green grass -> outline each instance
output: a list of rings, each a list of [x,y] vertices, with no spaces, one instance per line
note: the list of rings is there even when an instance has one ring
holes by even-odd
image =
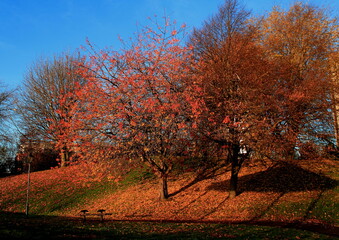
[[[270,216],[279,216],[285,219],[315,219],[323,221],[329,224],[339,224],[339,203],[334,200],[337,191],[333,190],[328,190],[321,195],[316,198],[312,198],[307,200],[301,200],[297,202],[280,201],[272,206],[268,207],[265,204],[261,203],[252,206],[251,210],[255,216],[260,216],[264,218],[270,218]]]
[[[312,208],[310,214],[309,212],[310,217],[316,218],[330,223],[339,224],[339,205],[338,201],[334,200],[336,199],[339,193],[339,187],[334,188],[336,189],[330,190],[321,195],[322,196],[318,199],[314,199],[315,203],[314,207]]]
[[[139,184],[143,181],[148,179],[152,179],[156,177],[155,176],[147,166],[143,166],[143,167],[133,169],[125,176],[120,184],[120,185],[125,186],[129,186],[135,184]]]
[[[137,222],[107,221],[102,223],[99,221],[89,221],[84,223],[79,219],[69,219],[61,217],[43,216],[32,216],[26,219],[24,215],[17,214],[0,213],[0,233],[1,239],[337,239],[327,235],[301,230],[276,227],[241,225],[194,223],[170,223],[148,222]]]
[[[109,181],[99,182],[101,183],[94,182],[89,184],[85,186],[78,186],[72,189],[68,189],[68,191],[60,191],[53,189],[45,190],[43,195],[39,198],[32,196],[31,201],[30,199],[31,210],[30,212],[34,214],[47,214],[45,215],[60,213],[72,208],[77,208],[81,209],[83,205],[85,205],[87,201],[95,199],[105,194],[109,191],[112,192],[116,191],[117,187],[116,184]]]
[[[261,215],[263,217],[276,216],[280,216],[287,219],[305,219],[303,220],[311,219],[315,219],[323,221],[329,224],[339,224],[339,203],[335,200],[337,197],[339,192],[339,188],[338,186],[333,189],[325,190],[319,193],[318,197],[307,199],[308,200],[302,199],[296,202],[290,201],[280,201],[276,203],[268,208],[265,204],[261,203],[256,204],[252,207],[252,211],[257,215]],[[262,214],[262,209],[266,209],[266,211]]]
[[[99,183],[92,183],[88,186],[75,186],[71,187],[65,191],[63,186],[55,186],[52,188],[40,189],[36,190],[32,189],[29,196],[30,213],[35,214],[53,214],[75,206],[80,206],[86,202],[86,201],[100,196],[100,194],[104,194],[106,190],[115,187],[109,182]],[[17,210],[21,210],[25,208],[26,199],[26,195],[20,195],[20,197],[14,198],[9,202],[2,205],[10,204]]]
[[[65,181],[63,181],[45,186],[39,188],[35,186],[36,182],[32,182],[31,190],[29,196],[29,211],[31,214],[48,215],[59,215],[64,213],[73,208],[82,209],[86,202],[97,199],[105,195],[127,187],[134,184],[140,183],[140,181],[154,177],[154,175],[146,168],[137,168],[128,173],[121,182],[117,183],[112,181],[106,180],[99,182],[95,181],[84,184],[71,184]],[[10,199],[6,202],[1,202],[0,211],[3,210],[2,207],[12,206],[13,211],[20,212],[24,212],[26,200],[26,185],[21,187],[21,190],[16,191]]]

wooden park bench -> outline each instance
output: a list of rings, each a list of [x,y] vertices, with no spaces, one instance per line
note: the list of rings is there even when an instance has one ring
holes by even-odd
[[[100,209],[96,212],[98,213],[89,213],[89,211],[87,210],[81,210],[80,212],[80,216],[84,217],[83,218],[84,223],[85,222],[87,218],[85,217],[90,216],[99,216],[102,222],[104,221],[104,216],[108,215],[112,215],[112,213],[105,213],[106,210],[102,209]]]

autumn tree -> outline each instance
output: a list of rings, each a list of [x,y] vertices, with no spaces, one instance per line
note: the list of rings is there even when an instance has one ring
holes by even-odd
[[[0,164],[1,172],[10,170],[12,173],[14,169],[14,160],[16,144],[15,141],[16,136],[11,126],[11,120],[15,113],[14,100],[15,91],[9,91],[4,89],[6,87],[0,86],[1,89],[0,94]]]
[[[268,138],[271,134],[272,116],[276,115],[277,109],[272,94],[276,89],[270,78],[270,60],[265,58],[263,48],[257,43],[258,37],[258,26],[249,22],[250,13],[243,8],[236,0],[227,0],[219,9],[218,13],[205,22],[201,29],[195,29],[189,42],[194,46],[195,56],[198,62],[195,83],[200,89],[199,94],[196,98],[200,106],[195,118],[197,135],[207,142],[214,142],[221,150],[225,149],[228,155],[227,160],[231,165],[230,198],[235,197],[237,193],[238,174],[244,161],[253,149],[258,151],[262,148],[268,148],[263,144],[268,142]]]
[[[88,81],[87,91],[81,91],[87,102],[86,114],[82,114],[83,122],[91,122],[91,135],[103,142],[109,143],[108,148],[118,157],[137,159],[147,164],[160,179],[160,198],[165,199],[169,197],[167,180],[175,161],[185,152],[190,137],[188,133],[188,120],[182,112],[188,106],[185,102],[185,79],[189,76],[190,48],[180,46],[185,25],[177,30],[168,19],[164,17],[164,25],[154,21],[155,27],[144,27],[131,43],[126,43],[124,48],[120,52],[105,50],[99,52],[90,47],[92,53],[88,64],[84,66],[83,75]]]
[[[70,153],[72,150],[67,147],[64,142],[65,135],[71,130],[68,125],[63,123],[70,123],[73,114],[70,109],[72,105],[76,102],[75,95],[67,95],[74,92],[76,84],[81,82],[81,78],[77,75],[76,70],[77,66],[73,64],[75,60],[79,60],[75,57],[64,54],[60,56],[56,56],[52,59],[42,59],[33,64],[26,74],[23,88],[20,95],[20,101],[18,109],[22,117],[22,124],[24,129],[32,137],[31,141],[35,142],[38,141],[51,143],[58,149],[60,156],[60,164],[62,167],[67,165],[70,160]]]
[[[11,137],[9,135],[8,126],[8,122],[7,122],[12,115],[15,110],[13,106],[13,91],[9,91],[2,89],[1,88],[0,97],[0,141],[4,141],[6,142],[10,141]]]
[[[275,126],[276,128],[276,134],[280,135],[284,140],[285,155],[293,159],[296,149],[300,143],[307,141],[312,136],[323,136],[329,133],[325,126],[332,118],[328,111],[331,107],[330,93],[331,87],[331,74],[329,61],[331,53],[335,50],[338,37],[338,30],[335,19],[331,19],[324,10],[304,3],[296,2],[287,12],[276,6],[265,19],[262,24],[262,44],[270,58],[275,65],[274,71],[276,84],[280,87],[275,97],[280,100],[280,119]]]

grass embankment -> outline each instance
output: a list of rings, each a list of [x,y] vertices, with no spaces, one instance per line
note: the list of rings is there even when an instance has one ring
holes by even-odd
[[[122,180],[118,179],[97,179],[93,173],[90,177],[76,166],[33,173],[31,177],[30,214],[55,216],[71,218],[79,215],[80,209],[86,209],[93,213],[102,208],[113,214],[107,218],[118,220],[194,221],[198,222],[209,221],[220,221],[224,223],[245,223],[301,227],[333,233],[339,222],[338,214],[339,210],[338,197],[339,188],[337,182],[339,178],[337,161],[331,160],[313,160],[290,163],[282,163],[269,167],[248,165],[240,172],[239,185],[241,194],[234,199],[228,199],[228,192],[229,175],[226,168],[215,171],[207,170],[202,172],[181,174],[171,178],[169,182],[170,199],[166,201],[158,201],[158,183],[156,179],[150,177],[147,171],[133,171]],[[81,232],[95,231],[109,234],[121,234],[114,228],[123,229],[130,229],[132,235],[146,234],[143,229],[149,229],[147,237],[153,237],[153,234],[161,234],[167,231],[171,234],[172,229],[179,229],[172,233],[183,237],[202,227],[201,234],[208,236],[213,233],[228,234],[236,236],[240,239],[246,239],[246,234],[231,232],[239,228],[262,237],[267,233],[272,234],[290,239],[284,229],[273,227],[238,226],[229,228],[224,224],[180,224],[176,225],[172,223],[163,224],[147,223],[122,223],[124,227],[116,225],[121,223],[108,222],[102,227],[99,222],[92,230],[85,226],[77,227],[82,221],[78,219],[77,223],[69,228],[76,227]],[[0,179],[1,202],[0,211],[7,212],[24,212],[25,207],[27,174]],[[300,237],[301,232],[295,232],[295,237]],[[132,228],[129,224],[138,224]],[[287,229],[291,233],[296,230]],[[68,229],[67,223],[64,230]]]

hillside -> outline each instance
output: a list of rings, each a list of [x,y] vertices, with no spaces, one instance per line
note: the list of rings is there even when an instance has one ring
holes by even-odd
[[[210,221],[270,223],[281,224],[294,222],[338,226],[339,221],[338,186],[338,162],[334,160],[309,160],[294,162],[283,162],[267,166],[250,164],[243,168],[240,173],[239,186],[242,194],[233,199],[228,199],[228,191],[229,175],[226,168],[201,171],[200,174],[190,172],[174,176],[169,181],[169,191],[172,197],[165,201],[159,201],[157,180],[153,178],[146,178],[149,174],[144,170],[132,171],[123,179],[99,179],[94,172],[86,171],[78,166],[31,173],[30,214],[65,216],[70,217],[79,216],[79,211],[83,209],[95,212],[99,209],[104,209],[111,214],[108,218],[119,220],[152,220],[175,221]],[[24,212],[25,208],[26,194],[27,174],[0,178],[0,188],[1,194],[0,211],[7,212]]]

